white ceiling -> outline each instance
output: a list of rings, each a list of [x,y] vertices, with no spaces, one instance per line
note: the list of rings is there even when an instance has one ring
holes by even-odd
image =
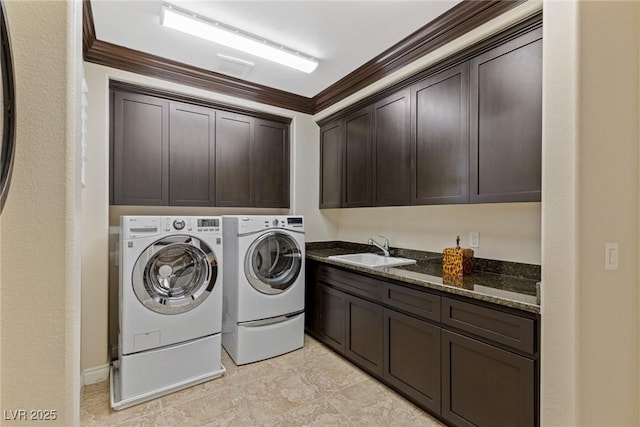
[[[91,0],[96,35],[97,39],[242,79],[307,97],[312,97],[375,57],[447,10],[461,0],[385,1],[340,1],[318,0],[263,1],[225,0],[207,1],[173,0],[167,2],[206,17],[247,31],[317,58],[321,64],[313,73],[307,74],[161,26],[160,17],[162,1],[152,0],[119,1],[114,0]],[[218,53],[251,62],[256,65],[245,70],[228,70],[233,64],[216,57]]]

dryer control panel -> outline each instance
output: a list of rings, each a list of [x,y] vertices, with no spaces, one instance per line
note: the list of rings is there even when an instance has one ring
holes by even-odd
[[[286,215],[276,216],[252,215],[254,216],[229,216],[224,218],[225,230],[232,230],[233,234],[244,235],[263,231],[269,229],[281,229],[293,231],[300,233],[304,233],[304,223],[303,216],[298,215],[292,216]]]

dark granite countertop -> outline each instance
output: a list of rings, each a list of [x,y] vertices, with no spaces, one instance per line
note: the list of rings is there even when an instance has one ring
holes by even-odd
[[[309,259],[341,267],[349,270],[367,273],[394,280],[421,286],[534,313],[540,313],[539,286],[540,266],[475,258],[476,270],[472,275],[461,277],[442,275],[441,254],[396,248],[391,248],[391,255],[418,260],[417,264],[390,268],[369,268],[347,264],[327,258],[330,256],[366,252],[380,253],[369,245],[358,244],[347,242],[318,242],[316,243],[307,243],[306,255]]]

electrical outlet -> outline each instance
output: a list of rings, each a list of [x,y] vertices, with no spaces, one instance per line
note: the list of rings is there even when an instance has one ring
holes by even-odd
[[[477,232],[469,232],[469,247],[476,248],[480,247],[479,246],[479,233]]]

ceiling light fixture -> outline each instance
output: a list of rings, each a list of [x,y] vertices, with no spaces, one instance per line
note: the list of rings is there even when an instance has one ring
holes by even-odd
[[[165,4],[162,8],[161,21],[162,25],[195,36],[275,62],[310,74],[318,65],[318,61],[313,58],[282,46],[226,25]]]

